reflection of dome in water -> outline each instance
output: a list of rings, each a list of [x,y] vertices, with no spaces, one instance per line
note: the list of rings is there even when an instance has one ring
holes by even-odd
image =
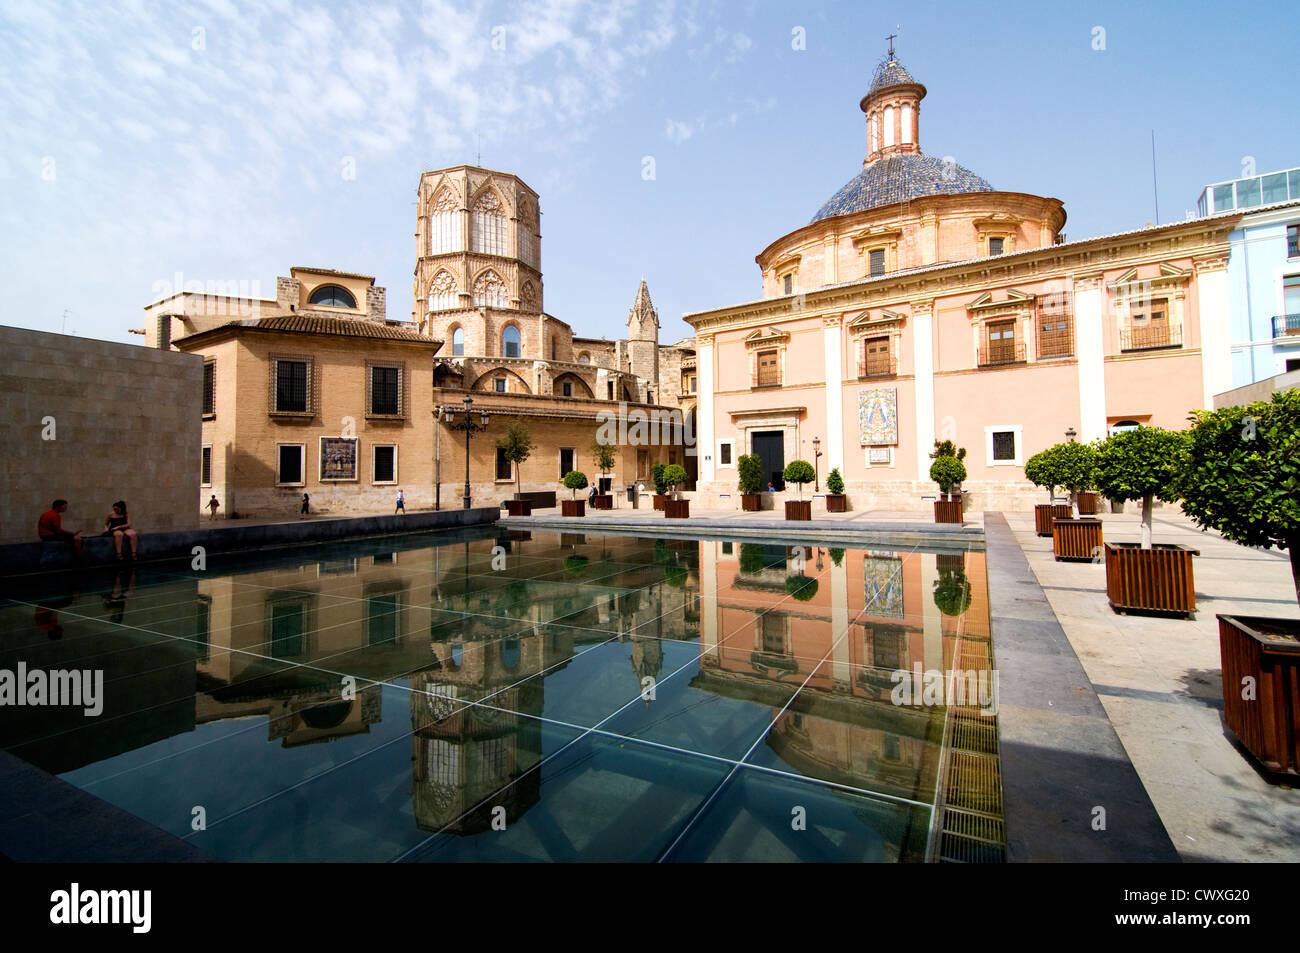
[[[352,711],[353,703],[349,701],[340,701],[316,706],[303,711],[301,715],[304,724],[311,728],[319,730],[325,730],[337,727],[345,720]]]

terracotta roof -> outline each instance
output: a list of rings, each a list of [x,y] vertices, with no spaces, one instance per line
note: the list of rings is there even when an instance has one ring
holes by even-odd
[[[374,276],[325,268],[320,268],[308,266],[292,266],[290,271],[301,271],[333,276],[340,277],[364,279],[369,281],[373,284],[375,279]]]
[[[280,316],[244,319],[227,323],[218,327],[177,339],[177,343],[228,329],[248,329],[262,331],[327,335],[401,341],[437,345],[441,342],[402,328],[391,327],[377,322],[359,319],[331,318],[291,314]]]

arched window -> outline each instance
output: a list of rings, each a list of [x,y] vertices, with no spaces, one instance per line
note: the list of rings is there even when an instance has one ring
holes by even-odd
[[[513,671],[518,668],[521,658],[521,645],[520,640],[512,638],[502,640],[501,647],[501,656],[503,668],[508,671]]]
[[[459,298],[454,277],[445,270],[440,270],[431,283],[428,300],[428,310],[432,311],[452,309],[459,307]]]
[[[511,324],[505,328],[502,334],[502,355],[505,357],[517,358],[521,356],[521,336],[518,328]]]
[[[586,364],[590,364],[591,361],[589,353],[583,352],[578,355],[578,363],[586,365]]]
[[[894,142],[894,110],[892,106],[886,106],[884,113],[884,131],[883,143],[885,147],[893,146]]]
[[[1142,425],[1138,421],[1130,420],[1124,420],[1111,425],[1110,430],[1111,434],[1119,433],[1127,431],[1139,429]]]
[[[904,103],[901,108],[901,142],[906,144],[912,142],[912,107],[910,103]]]
[[[878,115],[874,112],[869,116],[870,151],[874,153],[879,149],[879,134]]]
[[[357,307],[355,299],[346,289],[333,285],[327,285],[315,289],[309,297],[309,304],[332,307],[353,308]]]
[[[530,280],[525,280],[521,289],[521,306],[523,310],[532,311],[539,311],[536,288]]]
[[[471,216],[472,251],[503,256],[507,254],[506,245],[507,223],[504,207],[498,195],[489,188],[475,200]]]
[[[459,669],[463,661],[463,645],[460,643],[453,643],[450,648],[450,666],[454,669]]]
[[[438,193],[430,207],[429,232],[429,254],[438,254],[462,250],[462,236],[458,211],[458,203],[450,190],[444,187]]]
[[[524,201],[520,208],[518,231],[519,258],[525,263],[535,268],[538,266],[537,253],[538,242],[536,232],[537,223],[535,214],[530,203]]]
[[[464,356],[464,342],[465,334],[463,328],[456,327],[452,333],[452,356]]]
[[[482,306],[500,308],[508,307],[508,293],[504,283],[495,272],[488,270],[479,276],[475,281],[473,293],[473,302],[475,306]]]

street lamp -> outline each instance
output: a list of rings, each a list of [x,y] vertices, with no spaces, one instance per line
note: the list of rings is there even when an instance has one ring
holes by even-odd
[[[1074,442],[1075,438],[1078,435],[1072,426],[1064,433],[1068,442]]]
[[[818,462],[821,454],[820,449],[820,437],[814,436],[812,440],[812,444],[814,451],[815,479],[815,492],[819,492],[819,471]]]
[[[465,452],[465,468],[464,509],[469,509],[471,505],[469,457],[470,453],[470,440],[473,435],[487,428],[490,414],[485,410],[479,410],[479,421],[475,423],[471,410],[472,399],[467,395],[463,400],[464,409],[459,416],[454,407],[443,408],[442,416],[450,429],[464,431],[466,439]]]

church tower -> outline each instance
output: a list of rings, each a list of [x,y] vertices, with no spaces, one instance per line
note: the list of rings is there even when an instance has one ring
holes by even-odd
[[[628,318],[628,355],[630,372],[648,383],[652,393],[659,390],[659,349],[658,345],[659,323],[657,312],[653,306],[645,279],[642,278]]]
[[[897,60],[891,36],[887,59],[877,66],[868,92],[859,103],[866,117],[868,150],[863,166],[867,166],[879,159],[894,155],[921,155],[919,140],[919,121],[920,101],[926,96],[926,90]]]

